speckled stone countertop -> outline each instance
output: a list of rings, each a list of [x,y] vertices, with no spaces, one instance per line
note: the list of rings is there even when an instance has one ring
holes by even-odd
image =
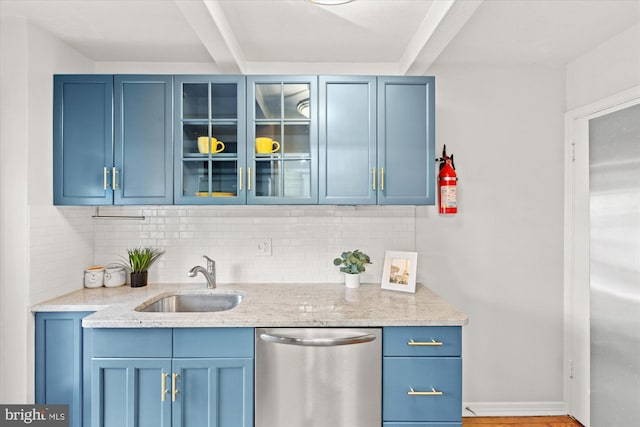
[[[153,284],[140,288],[125,286],[114,288],[81,289],[33,306],[31,310],[35,312],[64,311],[96,311],[83,319],[83,327],[105,328],[207,327],[322,327],[409,326],[459,326],[467,324],[469,318],[424,286],[417,284],[415,294],[384,290],[377,284],[363,284],[359,289],[350,289],[341,284],[308,284],[238,284],[220,285],[214,290],[207,290],[203,284]],[[135,308],[152,302],[163,296],[178,293],[227,293],[239,291],[245,294],[243,301],[236,307],[228,311],[200,313],[177,313],[137,312]]]

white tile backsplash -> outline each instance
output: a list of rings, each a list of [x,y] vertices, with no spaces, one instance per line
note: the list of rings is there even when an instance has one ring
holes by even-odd
[[[272,282],[338,282],[342,280],[341,274],[331,261],[344,250],[360,249],[370,255],[374,264],[369,266],[363,277],[364,282],[380,282],[385,250],[415,250],[415,206],[393,206],[265,206],[203,206],[160,206],[156,207],[100,207],[100,215],[145,215],[145,220],[95,219],[95,263],[104,264],[120,261],[127,248],[149,245],[166,251],[150,272],[150,280],[154,282],[201,282],[202,278],[188,278],[187,271],[194,265],[203,265],[202,255],[206,254],[217,261],[217,279],[219,283],[247,282],[267,283]],[[257,241],[269,237],[272,243],[272,256],[258,255]]]

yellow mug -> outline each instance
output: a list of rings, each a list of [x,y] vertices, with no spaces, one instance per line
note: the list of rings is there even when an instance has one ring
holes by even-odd
[[[280,150],[280,142],[275,141],[271,138],[265,137],[256,137],[256,153],[274,153]]]
[[[198,139],[198,149],[200,153],[207,154],[210,152],[213,153],[217,153],[221,152],[226,148],[223,142],[218,140],[214,137],[200,136]],[[207,146],[209,141],[210,141],[209,147]]]

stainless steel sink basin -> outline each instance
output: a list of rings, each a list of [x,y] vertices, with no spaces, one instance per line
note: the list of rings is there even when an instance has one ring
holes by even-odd
[[[235,308],[244,298],[244,293],[222,293],[218,294],[212,293],[185,293],[165,296],[149,304],[142,304],[134,310],[141,312],[163,312],[167,313],[190,312],[216,312],[229,310]]]

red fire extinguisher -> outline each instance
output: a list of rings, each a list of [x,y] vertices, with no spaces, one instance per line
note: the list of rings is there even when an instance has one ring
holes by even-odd
[[[439,214],[457,214],[457,176],[453,159],[453,153],[451,156],[447,156],[446,151],[446,144],[443,147],[442,157],[436,160],[440,162],[438,178],[438,194]]]

